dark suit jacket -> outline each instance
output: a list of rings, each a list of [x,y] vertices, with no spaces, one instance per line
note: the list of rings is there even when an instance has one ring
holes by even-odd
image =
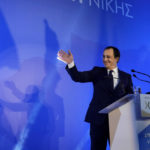
[[[99,114],[98,111],[104,108],[120,98],[127,94],[129,94],[133,93],[133,88],[131,77],[130,75],[124,72],[119,70],[119,82],[116,88],[115,89],[111,89],[109,84],[110,80],[110,79],[107,74],[107,69],[103,67],[95,67],[91,70],[89,71],[79,72],[76,67],[75,65],[74,67],[70,69],[67,66],[66,68],[72,79],[73,80],[77,82],[92,82],[93,84],[94,90],[93,97],[91,101],[88,109],[86,114],[85,121],[93,123],[100,124],[108,117],[106,114]]]

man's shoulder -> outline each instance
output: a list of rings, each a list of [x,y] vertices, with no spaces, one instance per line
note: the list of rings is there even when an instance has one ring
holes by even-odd
[[[97,73],[102,73],[106,71],[106,68],[104,67],[94,66],[92,70],[92,72]]]
[[[124,71],[120,70],[119,71],[119,72],[121,75],[128,76],[128,77],[131,76],[130,74]]]
[[[107,69],[104,67],[95,66],[94,65],[93,70],[96,70],[103,71]]]

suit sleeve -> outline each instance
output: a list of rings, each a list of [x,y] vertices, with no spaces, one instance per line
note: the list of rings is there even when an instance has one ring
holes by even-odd
[[[80,72],[78,71],[76,66],[74,66],[74,67],[69,69],[67,65],[66,68],[66,69],[69,74],[71,77],[73,81],[78,82],[92,82],[94,77],[93,76],[93,70]]]

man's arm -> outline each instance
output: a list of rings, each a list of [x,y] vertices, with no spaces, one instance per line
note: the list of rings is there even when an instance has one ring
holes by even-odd
[[[93,70],[89,71],[79,72],[76,67],[74,63],[73,55],[72,54],[70,50],[69,49],[68,53],[64,52],[66,51],[60,50],[57,55],[57,58],[63,62],[67,64],[66,69],[69,74],[71,77],[73,81],[78,82],[91,82],[93,79]]]
[[[20,111],[18,112],[25,111],[27,111],[30,107],[31,109],[31,104],[24,103],[22,102],[14,103],[5,101],[1,99],[0,98],[0,103],[4,108],[4,106],[15,112],[16,112]]]
[[[66,66],[66,69],[69,74],[71,77],[73,81],[78,82],[92,82],[93,80],[93,71],[95,70],[85,71],[81,72],[77,70],[76,66],[72,67],[73,68],[68,68],[68,66]]]
[[[24,93],[21,92],[16,86],[13,81],[5,81],[5,86],[11,90],[14,95],[15,96],[19,99],[23,99],[24,97]]]

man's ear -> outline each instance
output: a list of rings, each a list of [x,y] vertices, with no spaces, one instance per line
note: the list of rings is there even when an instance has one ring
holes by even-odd
[[[118,64],[120,58],[118,57],[116,57],[117,61]]]

